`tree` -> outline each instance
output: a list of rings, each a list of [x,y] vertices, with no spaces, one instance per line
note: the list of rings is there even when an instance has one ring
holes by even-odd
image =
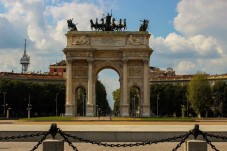
[[[208,110],[211,104],[211,88],[207,79],[207,74],[198,72],[195,76],[194,75],[189,83],[187,92],[188,94],[187,96],[192,108],[198,116],[199,117],[201,117],[201,114]]]
[[[120,113],[120,89],[115,89],[117,90],[113,91],[112,95],[113,95],[114,102],[114,106],[113,110],[116,116],[117,115]]]
[[[111,113],[111,109],[108,103],[106,90],[104,85],[100,82],[102,81],[97,80],[96,83],[96,105],[98,105],[98,109],[99,108],[101,112],[100,114],[105,115],[109,114]]]
[[[225,115],[227,111],[226,109],[227,105],[225,99],[226,101],[226,92],[227,84],[223,81],[216,81],[212,87],[212,91],[213,107],[212,107],[214,114],[214,116],[221,116]]]
[[[187,106],[186,97],[186,91],[187,86],[176,85],[168,84],[152,84],[150,88],[150,99],[151,111],[153,111],[153,114],[157,114],[157,110],[158,110],[158,114],[162,116],[181,116],[181,109],[183,105]]]

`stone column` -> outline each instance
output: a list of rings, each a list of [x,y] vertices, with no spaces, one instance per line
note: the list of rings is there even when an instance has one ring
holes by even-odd
[[[88,97],[87,103],[86,116],[94,116],[93,103],[93,61],[94,60],[90,59],[88,61],[88,95],[87,99]]]
[[[142,109],[143,107],[142,112],[143,110],[142,116],[145,117],[150,117],[150,108],[149,93],[149,64],[148,66],[149,62],[146,58],[146,60],[144,60],[144,66],[143,81],[143,90],[144,88],[143,100]]]
[[[73,102],[72,97],[72,60],[68,60],[66,66],[66,98],[65,111],[65,115],[68,116],[73,116],[73,105],[72,100]]]
[[[124,59],[123,62],[123,98],[121,106],[121,116],[129,116],[129,110],[128,99],[127,101],[128,97],[128,68],[127,61],[129,61]]]

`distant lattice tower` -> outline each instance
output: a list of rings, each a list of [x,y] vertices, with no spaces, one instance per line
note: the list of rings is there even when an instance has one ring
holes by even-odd
[[[25,38],[24,52],[24,53],[21,59],[20,58],[20,63],[22,66],[22,73],[27,73],[28,67],[28,66],[30,63],[30,58],[26,53],[26,40]]]

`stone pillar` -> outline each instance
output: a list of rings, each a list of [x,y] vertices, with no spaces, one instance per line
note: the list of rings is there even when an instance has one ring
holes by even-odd
[[[67,74],[66,72],[66,96],[65,111],[65,115],[68,116],[73,116],[73,107],[72,100],[73,102],[72,97],[72,62],[70,59],[68,62],[67,60],[66,70]]]
[[[207,142],[199,140],[190,140],[186,142],[185,141],[184,151],[207,151]]]
[[[86,112],[86,116],[94,116],[94,112],[93,99],[93,63],[92,65],[93,61],[91,58],[89,61],[88,59],[88,97],[87,104],[86,109],[87,107]]]
[[[144,91],[143,98],[143,102],[142,109],[143,107],[142,112],[143,110],[142,116],[145,117],[150,117],[150,108],[149,93],[150,95],[149,90],[150,92],[149,87],[149,64],[148,66],[149,62],[148,60],[144,60],[144,66],[143,81],[143,87]]]
[[[129,116],[129,112],[128,97],[128,68],[127,61],[129,60],[123,60],[123,98],[121,106],[121,116]]]
[[[52,139],[54,140],[44,140],[43,145],[43,151],[64,151],[64,141],[62,140],[58,140]]]

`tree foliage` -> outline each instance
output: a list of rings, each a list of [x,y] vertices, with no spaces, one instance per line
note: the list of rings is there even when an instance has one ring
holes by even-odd
[[[30,97],[30,102],[32,105],[31,116],[52,116],[56,114],[56,94],[58,93],[57,97],[58,115],[65,112],[65,107],[64,109],[65,101],[65,85],[63,84],[38,83],[34,82],[25,82],[14,80],[0,80],[0,90],[1,94],[0,99],[0,104],[3,105],[4,103],[3,92],[6,92],[5,99],[6,105],[7,103],[7,108],[11,108],[10,113],[11,117],[17,117],[15,118],[23,117],[27,117],[27,110],[29,99],[29,95]],[[1,115],[4,112],[0,112]]]
[[[120,95],[121,97],[120,89],[115,89],[117,90],[113,91],[112,96],[113,94],[114,106],[113,110],[115,115],[119,115],[117,114],[120,113]]]
[[[181,116],[181,109],[183,105],[186,105],[186,93],[187,87],[185,86],[176,85],[168,84],[152,84],[150,88],[150,100],[151,110],[153,114],[153,115],[157,115],[157,109],[158,111],[159,116]]]
[[[103,115],[106,115],[111,113],[111,109],[108,103],[106,90],[104,85],[100,82],[102,81],[97,80],[96,83],[96,105],[98,105],[98,109],[99,107],[101,113],[99,114]]]
[[[214,113],[214,116],[226,116],[227,114],[227,104],[226,100],[227,92],[227,86],[226,82],[222,81],[216,81],[212,87],[212,99],[213,101],[211,107],[212,105],[212,109]]]
[[[195,112],[200,117],[202,113],[203,113],[208,110],[211,103],[211,88],[209,83],[207,79],[207,75],[204,73],[197,73],[196,75],[192,77],[191,81],[189,82],[188,89],[188,99],[190,102],[191,106]]]

